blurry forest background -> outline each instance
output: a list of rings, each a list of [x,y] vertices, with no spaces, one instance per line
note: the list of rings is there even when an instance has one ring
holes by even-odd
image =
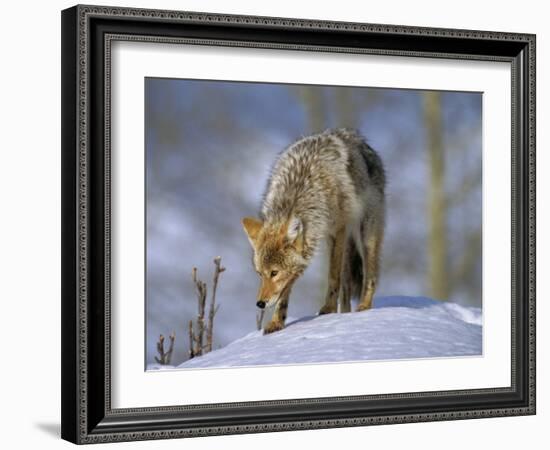
[[[380,284],[376,295],[426,296],[481,307],[482,159],[482,95],[477,93],[423,91],[394,89],[273,84],[147,78],[145,82],[146,176],[146,345],[147,363],[153,363],[159,334],[177,333],[172,362],[175,366],[188,358],[188,322],[197,316],[197,302],[191,272],[197,266],[199,277],[210,285],[214,269],[213,258],[220,255],[226,270],[220,278],[216,300],[219,307],[215,320],[213,348],[218,348],[256,329],[256,296],[258,280],[251,263],[252,250],[239,222],[243,216],[257,216],[271,165],[276,155],[299,137],[331,127],[355,127],[381,155],[387,171],[387,221]],[[327,263],[322,249],[290,295],[289,317],[298,317],[315,314],[320,307],[326,286]]]

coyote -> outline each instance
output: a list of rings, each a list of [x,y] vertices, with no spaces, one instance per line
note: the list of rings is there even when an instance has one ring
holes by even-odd
[[[385,173],[380,157],[356,130],[340,128],[329,130],[300,139],[284,150],[275,161],[263,200],[259,219],[247,217],[242,219],[242,224],[254,251],[253,265],[261,280],[256,304],[260,308],[276,306],[271,320],[264,328],[264,333],[271,333],[284,328],[291,287],[307,267],[321,240],[326,238],[330,260],[327,294],[319,314],[335,313],[338,309],[338,300],[340,296],[340,312],[350,312],[350,298],[359,297],[358,311],[370,309],[378,280],[380,254],[384,231],[385,213]]]

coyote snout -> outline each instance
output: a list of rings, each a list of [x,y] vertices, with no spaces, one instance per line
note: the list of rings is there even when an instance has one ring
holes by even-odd
[[[271,307],[275,306],[279,299],[283,288],[279,280],[275,280],[278,276],[276,271],[272,271],[266,275],[261,275],[261,284],[258,292],[257,299],[257,306],[263,310],[266,306]]]
[[[247,217],[241,221],[254,251],[253,265],[261,280],[256,302],[258,308],[275,307],[272,319],[263,330],[268,333],[282,329],[286,318],[289,296],[293,285],[307,267],[321,239],[327,239],[330,261],[327,292],[321,314],[337,312],[340,296],[340,311],[350,311],[350,298],[355,295],[360,299],[358,310],[370,309],[378,278],[379,257],[384,229],[384,204],[385,176],[382,162],[377,154],[356,131],[336,129],[301,139],[286,149],[275,162],[263,201],[260,219]]]

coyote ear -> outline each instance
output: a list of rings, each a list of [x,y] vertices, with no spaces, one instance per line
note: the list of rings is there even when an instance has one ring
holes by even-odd
[[[259,232],[263,225],[263,222],[257,219],[249,217],[246,217],[241,220],[244,229],[249,239],[250,243],[254,246]]]
[[[303,225],[301,220],[295,216],[294,216],[289,219],[287,230],[287,238],[290,243],[294,243],[294,242],[298,243],[301,241],[303,229]]]

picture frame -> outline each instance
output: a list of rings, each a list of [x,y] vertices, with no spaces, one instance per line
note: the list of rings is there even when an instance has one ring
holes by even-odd
[[[62,400],[62,438],[77,444],[326,428],[535,414],[535,35],[526,34],[325,21],[78,5],[62,11]],[[510,64],[511,140],[511,300],[510,385],[470,389],[370,394],[366,395],[290,398],[275,400],[116,408],[112,406],[112,378],[115,365],[111,353],[111,337],[117,325],[112,321],[111,234],[111,151],[111,46],[116,40],[176,44],[184,42],[194,45],[289,50],[409,57],[414,59],[431,58],[455,61],[498,61]]]

